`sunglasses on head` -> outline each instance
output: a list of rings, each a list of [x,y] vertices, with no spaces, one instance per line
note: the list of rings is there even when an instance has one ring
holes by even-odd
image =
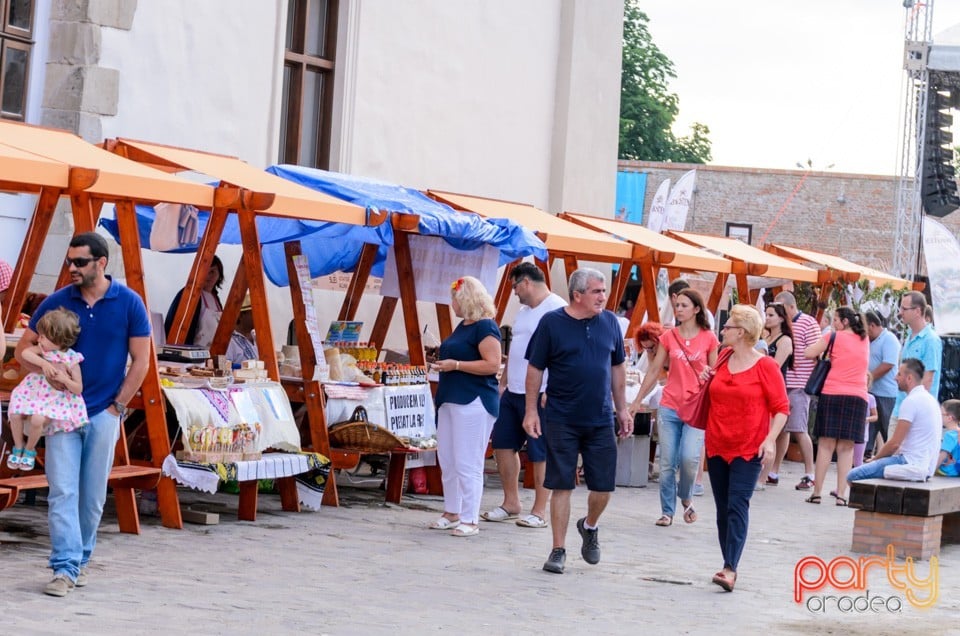
[[[94,257],[81,257],[69,258],[69,257],[65,259],[65,265],[68,266],[72,265],[78,268],[82,268],[86,266],[93,261],[98,259]]]

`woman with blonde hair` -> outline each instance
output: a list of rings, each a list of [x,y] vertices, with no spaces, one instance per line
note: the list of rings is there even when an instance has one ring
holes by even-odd
[[[437,361],[430,366],[439,373],[438,389],[436,394],[437,416],[438,459],[441,465],[444,496],[444,514],[429,528],[452,531],[453,536],[464,537],[479,534],[479,514],[483,484],[483,468],[485,452],[499,408],[499,396],[497,374],[501,360],[501,337],[499,329],[493,318],[495,311],[493,300],[478,279],[466,275],[451,284],[451,303],[454,313],[462,319],[451,335],[440,344]]]
[[[730,348],[731,354],[723,354],[715,370],[709,370],[703,375],[715,374],[709,386],[710,406],[705,437],[707,464],[716,507],[718,537],[724,561],[723,568],[714,575],[712,581],[727,591],[732,591],[737,580],[737,568],[746,540],[749,521],[749,504],[764,461],[775,456],[777,439],[786,422],[789,411],[789,402],[781,369],[774,358],[755,349],[763,324],[759,311],[751,306],[739,304],[732,308],[728,319],[722,330],[722,346]]]

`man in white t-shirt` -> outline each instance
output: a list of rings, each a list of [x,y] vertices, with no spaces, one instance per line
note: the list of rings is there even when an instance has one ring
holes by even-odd
[[[899,389],[908,395],[900,404],[897,426],[888,440],[872,459],[849,471],[847,481],[852,482],[858,480],[883,477],[889,479],[912,481],[924,481],[935,473],[939,452],[942,421],[939,402],[927,391],[923,383],[925,367],[917,358],[907,358],[901,362],[896,378]]]
[[[504,493],[503,504],[481,514],[485,521],[503,521],[515,519],[518,526],[532,528],[544,528],[548,526],[546,512],[550,493],[543,485],[545,473],[546,449],[543,437],[534,439],[528,436],[522,426],[525,413],[525,385],[528,363],[524,356],[531,338],[544,314],[567,305],[563,298],[551,292],[547,286],[543,272],[534,263],[524,262],[513,268],[509,276],[514,291],[522,306],[516,316],[512,330],[512,338],[506,366],[500,380],[501,398],[499,414],[492,433],[492,445]],[[525,444],[534,475],[535,499],[530,513],[517,519],[522,510],[518,484],[520,468],[519,451]],[[544,372],[540,404],[542,410],[547,376]]]

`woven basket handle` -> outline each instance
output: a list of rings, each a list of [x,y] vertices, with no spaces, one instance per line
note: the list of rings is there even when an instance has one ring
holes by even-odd
[[[368,416],[366,411],[363,406],[357,406],[354,410],[352,415],[349,421],[354,422],[368,422]]]

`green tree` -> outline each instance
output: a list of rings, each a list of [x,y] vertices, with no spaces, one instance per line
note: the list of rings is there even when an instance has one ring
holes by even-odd
[[[693,124],[690,136],[676,137],[671,129],[679,111],[679,99],[669,88],[669,81],[677,76],[672,62],[654,43],[648,29],[649,17],[639,9],[638,0],[626,0],[624,17],[619,150],[619,158],[655,161],[669,161],[689,163],[705,163],[711,160],[711,146],[708,127],[700,123]]]

